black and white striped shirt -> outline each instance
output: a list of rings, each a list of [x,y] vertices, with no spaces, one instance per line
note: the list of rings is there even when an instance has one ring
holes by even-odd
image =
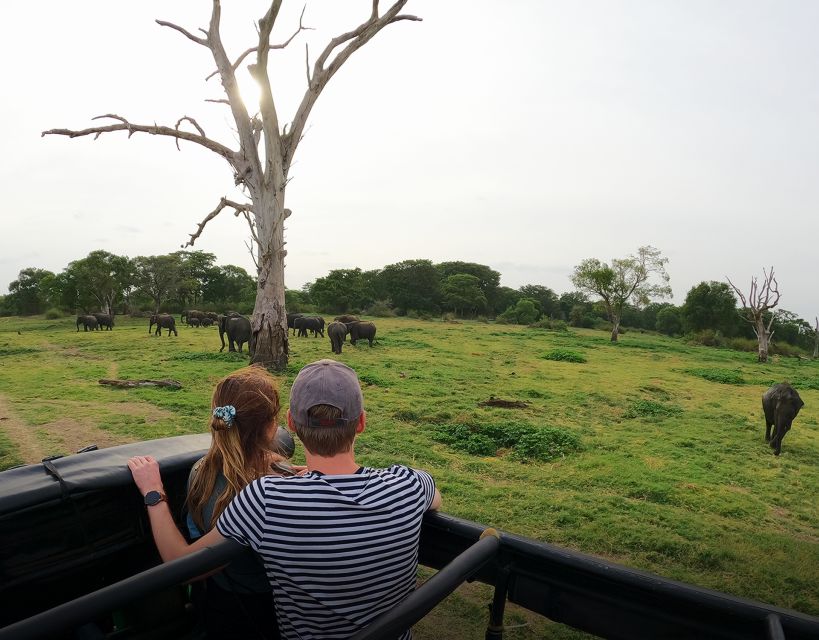
[[[428,473],[399,465],[384,469],[361,468],[353,475],[324,475],[315,471],[301,477],[265,477],[251,483],[232,501],[216,523],[220,533],[252,547],[261,555],[273,589],[281,634],[284,640],[324,640],[348,638],[380,615],[405,599],[415,588],[420,530],[423,514],[430,508],[435,492],[434,481]],[[408,630],[400,639],[408,639],[412,636]]]

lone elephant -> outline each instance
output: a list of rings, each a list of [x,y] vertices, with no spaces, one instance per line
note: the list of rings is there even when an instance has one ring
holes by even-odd
[[[83,325],[84,327],[84,331],[94,330],[98,329],[99,323],[94,315],[79,315],[76,321],[77,331],[79,331],[80,326]]]
[[[93,316],[97,319],[99,328],[106,327],[109,331],[113,329],[114,323],[114,319],[113,315],[102,313],[94,313]]]
[[[237,352],[236,345],[238,345],[238,350],[241,354],[244,343],[248,343],[248,351],[253,356],[253,346],[251,341],[252,333],[250,320],[244,316],[236,315],[220,315],[218,322],[221,344],[220,352],[224,350],[225,346],[225,335],[227,335],[229,348],[229,352]]]
[[[370,322],[359,322],[345,323],[350,336],[350,341],[352,345],[355,345],[358,339],[367,339],[369,342],[369,346],[372,348],[376,333],[376,327],[374,323]]]
[[[341,322],[334,321],[329,324],[327,328],[327,334],[331,343],[332,352],[338,354],[342,354],[342,347],[347,334],[347,328],[345,324]]]
[[[150,334],[154,324],[156,324],[156,330],[154,331],[154,335],[161,336],[161,330],[165,327],[168,331],[167,335],[170,336],[172,331],[175,336],[179,336],[175,325],[175,318],[168,314],[154,314],[150,316],[149,325],[149,334]]]
[[[775,456],[780,454],[782,440],[791,427],[794,419],[804,404],[796,390],[789,383],[779,383],[772,386],[763,394],[762,401],[763,410],[765,415],[766,427],[765,439],[774,450]],[[770,433],[773,425],[773,434]]]

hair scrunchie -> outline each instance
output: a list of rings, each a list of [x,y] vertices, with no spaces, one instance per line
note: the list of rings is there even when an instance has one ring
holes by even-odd
[[[230,428],[233,424],[236,413],[235,407],[231,405],[227,405],[223,406],[217,407],[213,410],[212,416],[220,419]]]

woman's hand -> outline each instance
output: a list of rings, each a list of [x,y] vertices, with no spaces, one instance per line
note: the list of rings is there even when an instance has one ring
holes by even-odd
[[[163,485],[158,463],[152,456],[134,456],[128,460],[128,466],[132,474],[134,480],[142,495],[146,494],[150,491],[163,491]]]

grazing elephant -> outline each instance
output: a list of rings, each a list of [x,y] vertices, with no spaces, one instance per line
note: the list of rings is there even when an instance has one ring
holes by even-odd
[[[216,322],[218,319],[218,314],[215,312],[206,312],[205,311],[203,320],[206,318],[211,320],[212,322]],[[203,326],[208,326],[203,323],[202,327]]]
[[[293,335],[297,334],[296,333],[295,320],[305,315],[302,313],[287,313],[287,319],[288,329],[293,329]]]
[[[203,312],[195,310],[183,310],[180,317],[180,321],[184,320],[187,324],[191,324],[191,319],[196,319],[200,321],[205,315]]]
[[[78,332],[80,325],[84,325],[84,331],[94,330],[98,329],[99,323],[94,315],[82,315],[77,317],[76,323]]]
[[[93,316],[97,319],[100,330],[104,325],[110,332],[114,325],[114,319],[113,315],[106,314],[102,313],[94,313]]]
[[[200,319],[195,317],[189,317],[188,320],[188,325],[194,327],[199,327],[201,323]]]
[[[208,327],[213,325],[215,320],[209,316],[204,318],[201,321],[201,326],[204,327]]]
[[[766,427],[765,439],[774,450],[775,456],[780,454],[782,440],[791,427],[793,421],[804,404],[796,390],[789,383],[780,383],[772,386],[763,394],[762,401],[763,410],[765,415]],[[770,434],[772,425],[774,428],[773,435]]]
[[[341,322],[346,324],[354,322],[360,322],[360,317],[353,315],[340,315],[342,316],[335,317],[333,321]]]
[[[238,344],[238,351],[242,353],[242,348],[245,343],[248,343],[248,350],[252,357],[254,349],[251,339],[252,335],[250,320],[244,316],[234,315],[221,315],[219,321],[219,331],[222,344],[220,352],[224,350],[225,346],[225,333],[228,338],[229,352],[236,352],[235,344]]]
[[[342,347],[347,334],[347,328],[345,324],[341,322],[334,321],[329,324],[327,328],[327,334],[329,337],[331,344],[332,352],[338,354],[342,354]]]
[[[155,335],[160,336],[162,328],[168,328],[168,336],[170,336],[172,331],[176,337],[178,334],[175,324],[175,318],[168,314],[151,314],[149,322],[149,335],[154,324],[156,325]]]
[[[369,346],[372,348],[376,333],[376,327],[374,323],[370,322],[354,322],[350,323],[345,323],[350,336],[350,341],[352,345],[355,345],[358,339],[367,339],[369,342]]]
[[[298,331],[298,336],[306,337],[308,331],[312,331],[315,338],[319,336],[324,337],[324,318],[308,316],[303,316],[294,320],[294,326]]]

